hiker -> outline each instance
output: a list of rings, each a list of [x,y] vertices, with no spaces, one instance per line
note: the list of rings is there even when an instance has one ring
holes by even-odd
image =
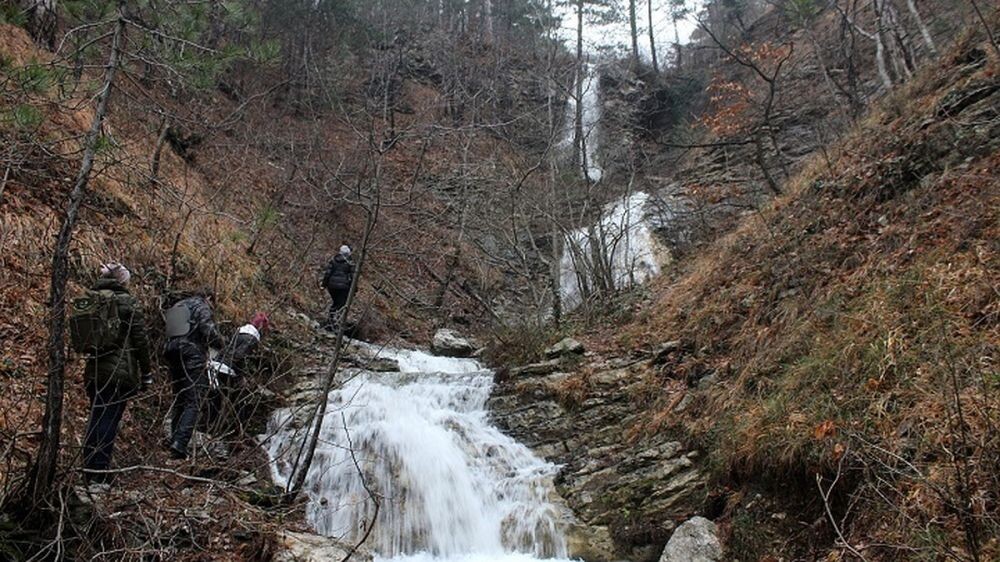
[[[261,339],[270,330],[270,321],[268,315],[263,312],[256,312],[249,323],[240,327],[225,349],[222,357],[224,363],[234,371],[234,375],[242,379],[246,376],[249,370],[248,359],[259,346]]]
[[[152,383],[150,352],[144,317],[140,305],[126,288],[131,276],[128,269],[117,263],[101,265],[98,280],[86,294],[73,302],[69,321],[71,341],[75,350],[87,354],[84,376],[85,389],[90,400],[90,416],[86,429],[83,452],[85,478],[89,484],[108,485],[112,479],[112,474],[107,472],[110,468],[114,442],[129,398]]]
[[[245,380],[252,370],[250,361],[262,338],[270,329],[270,322],[266,313],[256,312],[249,323],[240,327],[221,354],[214,360],[209,360],[209,373],[211,392],[211,398],[208,402],[208,423],[214,434],[221,434],[229,428],[234,416],[224,416],[227,404],[232,406],[237,421],[243,422],[240,410],[242,390],[245,386]]]
[[[346,244],[341,246],[340,250],[326,266],[321,284],[329,292],[332,302],[328,316],[327,327],[334,330],[340,323],[340,312],[346,306],[353,280],[354,272],[354,263],[350,260],[351,248]]]
[[[221,351],[224,342],[214,322],[213,315],[214,293],[209,289],[205,289],[179,301],[166,314],[166,335],[168,339],[164,347],[164,356],[171,375],[174,398],[171,413],[171,434],[167,446],[172,457],[176,459],[188,458],[188,446],[197,425],[200,407],[208,388],[208,374],[206,370],[210,347]]]

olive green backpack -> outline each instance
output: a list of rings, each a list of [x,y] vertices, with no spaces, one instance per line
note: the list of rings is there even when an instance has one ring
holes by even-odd
[[[113,348],[120,344],[121,328],[117,297],[113,290],[88,290],[81,296],[72,301],[69,320],[70,341],[75,352],[95,355]]]

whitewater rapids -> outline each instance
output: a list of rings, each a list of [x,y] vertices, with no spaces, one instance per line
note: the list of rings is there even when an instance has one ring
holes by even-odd
[[[381,503],[374,529],[365,545],[380,559],[401,562],[526,562],[539,559],[566,559],[567,551],[564,530],[572,516],[556,502],[552,480],[558,467],[535,456],[529,449],[501,432],[489,422],[486,406],[493,384],[493,374],[473,360],[435,357],[420,351],[380,349],[380,356],[397,360],[400,371],[385,373],[361,372],[328,395],[328,411],[321,430],[321,440],[303,490],[308,494],[307,520],[318,533],[352,543],[359,541],[376,511],[365,486],[376,493]],[[305,431],[289,408],[274,412],[264,442],[276,484],[285,486]]]

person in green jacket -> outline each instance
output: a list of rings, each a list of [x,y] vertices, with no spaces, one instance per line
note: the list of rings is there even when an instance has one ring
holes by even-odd
[[[139,304],[126,287],[130,279],[130,272],[123,265],[112,263],[103,265],[100,270],[100,278],[92,289],[96,291],[110,291],[114,294],[120,330],[117,342],[110,348],[87,356],[84,375],[85,388],[90,400],[91,408],[84,441],[84,475],[90,484],[105,484],[110,483],[112,473],[106,472],[110,469],[113,446],[128,399],[152,382],[150,350],[143,312]]]

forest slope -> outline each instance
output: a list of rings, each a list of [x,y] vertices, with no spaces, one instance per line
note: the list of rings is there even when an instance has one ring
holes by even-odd
[[[645,376],[655,390],[637,397],[654,411],[647,423],[630,429],[634,436],[677,431],[709,456],[708,465],[720,490],[772,489],[786,500],[797,496],[819,501],[818,477],[846,541],[872,559],[909,559],[910,553],[956,552],[979,559],[996,556],[999,488],[995,468],[1000,450],[995,429],[1000,419],[996,362],[1000,343],[1000,182],[1000,62],[992,48],[968,35],[956,48],[923,71],[912,83],[890,95],[840,144],[813,158],[782,197],[688,263],[681,274],[652,288],[656,296],[618,340],[622,350],[653,347],[679,339],[684,350],[652,362]],[[739,493],[729,498],[730,548],[747,561],[774,550],[751,526],[761,524],[743,510]]]

